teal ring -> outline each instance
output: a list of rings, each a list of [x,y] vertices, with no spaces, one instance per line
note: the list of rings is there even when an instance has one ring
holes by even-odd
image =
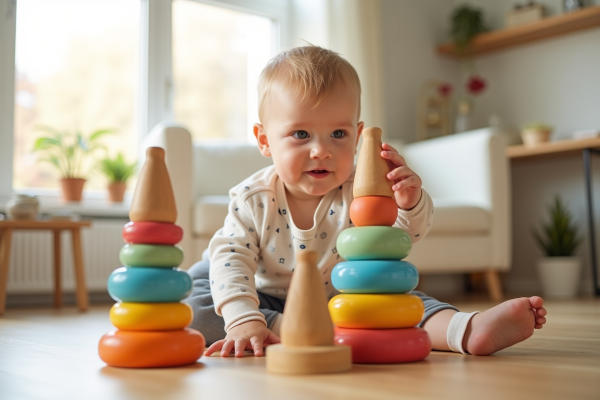
[[[331,282],[335,289],[342,293],[355,294],[407,293],[416,288],[419,281],[419,275],[417,269],[410,262],[395,260],[367,260],[363,261],[348,261],[337,264],[332,271],[331,278]]]
[[[165,245],[141,244],[126,244],[121,250],[119,256],[122,265],[132,267],[167,267],[171,268],[179,266],[182,263],[184,255],[182,250],[179,246]]]
[[[108,279],[108,291],[111,297],[117,301],[130,302],[145,302],[149,303],[178,302],[188,297],[192,289],[192,280],[190,276],[186,271],[179,269],[153,268],[146,268],[142,267],[132,268],[121,267],[113,271]]]
[[[387,226],[363,226],[345,229],[338,237],[336,245],[339,255],[346,260],[350,261],[367,260],[399,260],[405,258],[411,250],[412,244],[409,234],[401,229]]]

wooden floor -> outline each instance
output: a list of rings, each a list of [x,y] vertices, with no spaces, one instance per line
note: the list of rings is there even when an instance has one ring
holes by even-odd
[[[98,358],[96,346],[103,333],[111,329],[108,317],[108,307],[93,307],[88,313],[79,313],[74,308],[57,311],[51,309],[9,310],[0,319],[0,400],[51,399],[222,399],[341,399],[600,399],[600,299],[582,299],[569,302],[547,302],[548,325],[527,341],[488,357],[467,356],[435,351],[423,362],[397,365],[354,365],[351,373],[305,377],[287,377],[268,375],[265,370],[265,359],[249,356],[242,359],[210,357],[203,357],[196,365],[180,368],[141,370],[109,368]],[[484,310],[490,304],[458,304],[463,311]]]

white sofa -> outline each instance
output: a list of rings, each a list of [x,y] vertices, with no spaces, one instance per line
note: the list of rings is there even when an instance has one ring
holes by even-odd
[[[435,207],[434,224],[427,237],[414,245],[408,260],[415,264],[422,274],[484,272],[488,289],[493,300],[499,301],[502,295],[498,272],[507,271],[511,266],[510,185],[503,135],[490,129],[482,129],[411,144],[402,148],[401,152],[410,167],[422,177],[424,187],[432,196]],[[271,164],[271,159],[262,157],[255,145],[192,143],[189,132],[183,127],[167,122],[157,125],[144,141],[144,148],[157,145],[165,149],[167,166],[170,172],[179,214],[177,223],[184,228],[185,235],[181,245],[185,252],[184,269],[199,260],[211,237],[222,225],[227,212],[229,189],[254,172]]]

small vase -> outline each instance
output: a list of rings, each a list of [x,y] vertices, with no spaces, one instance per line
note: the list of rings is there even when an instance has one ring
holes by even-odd
[[[21,194],[13,194],[10,199],[6,205],[6,209],[9,216],[14,219],[34,219],[37,215],[39,208],[39,203],[37,198],[34,194],[33,196]]]
[[[471,119],[472,113],[472,103],[468,100],[460,100],[457,104],[457,114],[455,120],[455,133],[459,133],[469,131],[472,127]]]
[[[62,199],[67,202],[80,202],[82,198],[82,194],[84,185],[86,180],[82,178],[61,178],[62,195]]]
[[[574,298],[577,294],[579,285],[581,266],[581,260],[577,257],[545,257],[539,259],[537,265],[538,275],[540,279],[542,287],[542,291],[545,296],[551,298]]]
[[[109,198],[110,202],[123,202],[125,192],[127,188],[127,184],[124,182],[112,182],[112,183],[108,185],[108,190]]]

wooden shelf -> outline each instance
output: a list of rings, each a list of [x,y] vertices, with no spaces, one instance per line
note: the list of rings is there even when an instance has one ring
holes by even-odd
[[[538,158],[551,156],[551,157],[575,154],[575,153],[580,154],[583,149],[600,149],[600,138],[592,138],[588,139],[582,139],[576,140],[570,139],[544,143],[533,146],[518,145],[508,146],[506,149],[506,154],[508,158],[513,160],[517,159]]]
[[[545,18],[540,21],[522,25],[506,29],[498,30],[477,35],[473,40],[470,51],[468,55],[473,56],[523,44],[582,30],[600,26],[600,6],[593,6],[570,13]],[[457,53],[452,42],[438,45],[437,50],[439,54],[455,57],[463,57],[466,55]]]

